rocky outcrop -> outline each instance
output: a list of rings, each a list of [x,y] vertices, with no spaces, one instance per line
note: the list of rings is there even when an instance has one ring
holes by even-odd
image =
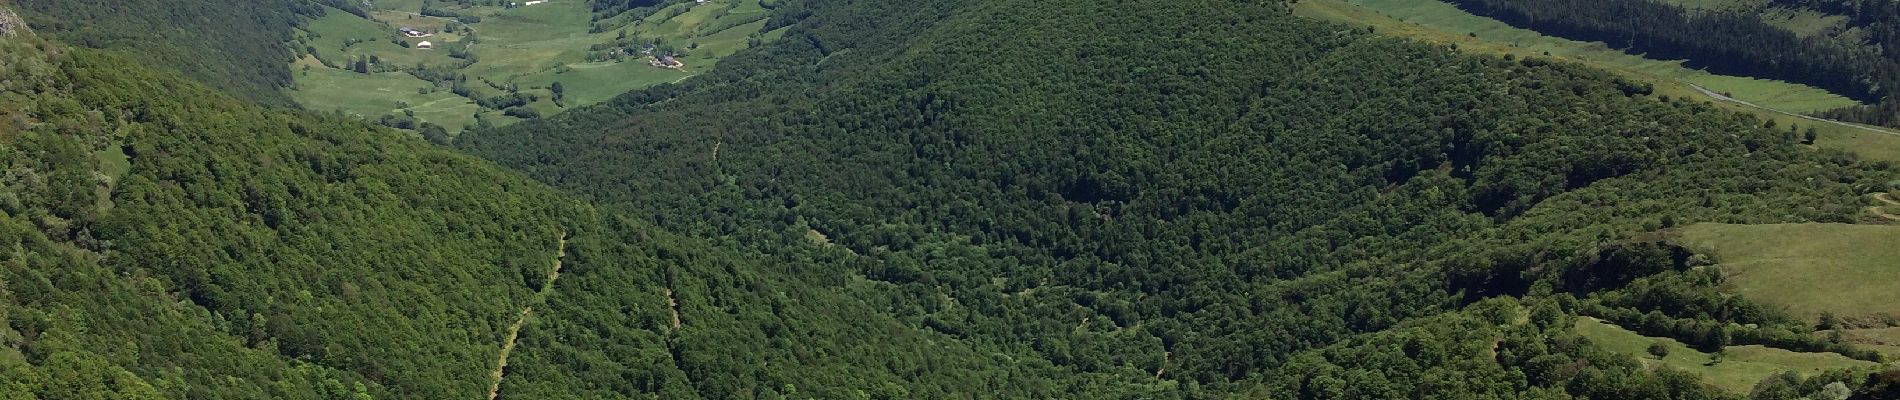
[[[28,28],[23,20],[2,4],[0,4],[0,37],[11,37],[23,33],[29,32]]]

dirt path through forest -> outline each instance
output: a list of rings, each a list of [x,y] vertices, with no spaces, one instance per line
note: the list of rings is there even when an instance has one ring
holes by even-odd
[[[1866,207],[1866,211],[1879,217],[1892,221],[1900,222],[1900,215],[1890,214],[1882,210],[1883,204]],[[1893,199],[1888,193],[1883,192],[1873,195],[1876,200],[1888,206],[1900,206],[1900,202]]]
[[[1889,214],[1881,210],[1880,206],[1869,206],[1867,211],[1877,216],[1893,221],[1900,222],[1900,215]]]
[[[676,330],[682,327],[682,323],[677,302],[672,290],[668,288],[664,290],[671,313],[672,319],[672,325]]]
[[[498,398],[500,385],[507,362],[508,356],[515,346],[519,331],[524,326],[532,312],[533,304],[523,308],[517,319],[509,328],[500,349],[496,366],[491,372],[491,384],[488,390],[488,400],[494,400]],[[531,302],[537,304],[542,302],[558,277],[566,253],[567,233],[563,232],[557,246],[557,253],[547,277]]]

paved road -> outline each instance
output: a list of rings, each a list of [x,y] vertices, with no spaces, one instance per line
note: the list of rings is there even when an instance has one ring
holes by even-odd
[[[1703,94],[1720,101],[1729,102],[1815,122],[1827,123],[1883,134],[1900,136],[1900,132],[1862,125],[1853,124],[1827,119],[1798,114],[1762,106],[1749,102],[1733,98],[1711,90],[1699,85],[1686,81],[1681,81]]]

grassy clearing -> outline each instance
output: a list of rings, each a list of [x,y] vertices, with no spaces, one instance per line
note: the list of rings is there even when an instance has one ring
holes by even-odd
[[[526,106],[548,116],[572,107],[605,101],[624,92],[680,80],[712,68],[718,60],[749,47],[753,36],[770,41],[782,35],[783,30],[761,33],[767,11],[755,0],[715,0],[703,5],[684,1],[642,20],[620,20],[624,26],[591,34],[591,8],[581,0],[554,0],[548,3],[514,8],[488,7],[450,8],[454,12],[481,17],[481,22],[470,25],[476,43],[468,48],[476,62],[461,69],[475,98],[484,98],[508,94],[481,82],[516,88],[540,98]],[[447,99],[447,92],[419,99],[413,89],[427,82],[377,74],[364,75],[324,69],[319,62],[305,59],[293,64],[293,72],[311,65],[313,73],[300,77],[298,99],[308,108],[319,110],[339,109],[371,118],[390,112],[398,101],[410,102],[419,119],[448,126],[452,132],[473,123],[479,111],[487,122],[501,126],[518,120],[491,110],[471,109],[474,105]],[[405,38],[410,44],[429,39],[439,47],[435,50],[407,49],[391,41],[397,26],[438,31],[448,20],[409,15],[421,6],[420,1],[384,1],[375,3],[374,21],[336,10],[308,27],[311,47],[332,66],[343,67],[352,59],[374,55],[390,66],[449,65],[458,61],[447,56],[457,37],[441,33],[429,38]],[[636,55],[620,61],[588,61],[591,46],[614,42],[623,30],[633,37],[654,39],[683,51],[684,71],[651,67],[643,56]],[[554,105],[549,87],[559,81],[565,89],[565,108]]]
[[[1848,21],[1846,16],[1824,14],[1810,10],[1798,10],[1779,8],[1769,8],[1761,12],[1762,19],[1770,24],[1790,31],[1801,37],[1812,37],[1821,36],[1831,31],[1845,29]]]
[[[450,44],[449,37],[399,38],[409,43],[411,47],[404,47],[391,40],[397,38],[394,25],[366,19],[333,8],[323,17],[311,22],[306,29],[310,38],[308,46],[315,50],[315,54],[329,65],[343,69],[354,59],[374,56],[384,64],[403,66],[447,64],[455,61],[445,49],[432,50],[415,48],[416,44],[428,40],[440,46]],[[394,24],[407,25],[416,21],[397,20]],[[399,16],[408,16],[400,13],[384,13]]]
[[[1823,35],[1832,29],[1836,31],[1845,28],[1848,18],[1844,16],[1824,14],[1810,10],[1778,7],[1767,0],[1664,0],[1662,1],[1691,11],[1717,13],[1724,12],[1751,13],[1759,15],[1764,22],[1790,31],[1802,37],[1811,37]]]
[[[749,35],[758,32],[769,21],[765,20],[760,20],[753,22],[736,26],[694,39],[698,46],[692,53],[702,58],[711,59],[723,58],[746,48]]]
[[[1877,350],[1887,355],[1889,359],[1900,358],[1900,327],[1887,327],[1887,328],[1853,329],[1843,331],[1842,338],[1844,342],[1853,343],[1860,346]]]
[[[1574,328],[1575,332],[1607,350],[1636,358],[1650,366],[1665,366],[1698,374],[1709,384],[1736,394],[1747,394],[1762,380],[1776,373],[1787,371],[1810,374],[1833,369],[1875,367],[1877,363],[1851,359],[1834,353],[1802,353],[1755,345],[1726,347],[1727,354],[1721,362],[1713,363],[1711,354],[1698,351],[1672,339],[1647,337],[1593,318],[1578,318]],[[1646,351],[1650,344],[1661,342],[1669,349],[1666,357],[1658,359]]]
[[[384,10],[398,10],[412,12],[419,12],[424,3],[424,0],[375,0],[373,3],[375,9]]]
[[[392,72],[373,74],[365,74],[319,67],[294,71],[298,88],[290,92],[293,98],[306,108],[315,111],[339,110],[345,113],[370,118],[377,118],[383,115],[402,113],[402,106],[406,103],[419,119],[439,124],[454,132],[473,122],[473,116],[481,108],[468,100],[445,90],[436,90],[426,94],[420,93],[422,88],[433,88],[432,84],[404,73]]]
[[[1451,41],[1463,45],[1481,41],[1504,45],[1515,50],[1501,51],[1523,55],[1540,55],[1546,51],[1552,56],[1599,66],[1607,69],[1636,71],[1659,78],[1687,80],[1753,103],[1773,108],[1797,112],[1815,111],[1858,104],[1852,100],[1809,86],[1778,81],[1715,75],[1682,67],[1680,61],[1653,60],[1615,50],[1599,42],[1582,42],[1547,36],[1534,31],[1515,28],[1498,21],[1468,13],[1449,4],[1435,1],[1395,0],[1319,0],[1302,2],[1298,5],[1310,15],[1362,23],[1370,23],[1382,29],[1401,24],[1412,24],[1418,29],[1434,30],[1475,40]],[[1407,34],[1432,38],[1440,35]]]
[[[1850,319],[1884,313],[1900,315],[1900,301],[1894,301],[1896,293],[1900,293],[1900,226],[1832,224],[1781,224],[1759,225],[1698,224],[1682,229],[1678,241],[1696,251],[1713,255],[1728,274],[1725,285],[1734,291],[1756,301],[1783,308],[1796,316],[1812,320],[1825,310]]]
[[[1579,63],[1621,74],[1633,79],[1653,83],[1659,96],[1714,101],[1685,83],[1694,83],[1761,106],[1792,112],[1808,112],[1857,104],[1852,100],[1813,87],[1785,82],[1712,74],[1683,67],[1679,61],[1652,60],[1618,51],[1598,42],[1582,42],[1546,36],[1533,31],[1514,28],[1497,21],[1470,14],[1440,1],[1385,0],[1306,0],[1296,4],[1296,13],[1306,17],[1372,27],[1379,33],[1429,42],[1455,45],[1463,51],[1485,54],[1548,58]],[[1726,109],[1753,114],[1765,120],[1776,120],[1779,126],[1815,127],[1819,136],[1816,146],[1852,152],[1869,159],[1900,161],[1900,137],[1856,128],[1813,122],[1745,105],[1715,101],[1716,105]],[[1734,0],[1682,0],[1703,2],[1705,6],[1736,4]]]
[[[690,76],[691,73],[668,69],[653,68],[642,61],[602,62],[570,65],[566,72],[550,71],[521,77],[515,81],[523,86],[541,88],[550,86],[555,82],[561,82],[565,91],[566,101],[570,106],[602,102],[625,92],[626,87],[643,87],[675,81]]]

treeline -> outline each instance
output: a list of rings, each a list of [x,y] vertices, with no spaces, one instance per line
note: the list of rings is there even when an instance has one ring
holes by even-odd
[[[1864,40],[1866,45],[1878,50],[1888,64],[1900,64],[1900,3],[1892,0],[1777,0],[1771,3],[1784,8],[1811,10],[1829,15],[1841,16],[1847,18],[1847,27],[1861,34],[1860,40]],[[1827,118],[1890,127],[1900,127],[1900,100],[1889,96],[1878,103],[1823,111],[1815,114]]]
[[[1883,187],[1894,172],[1838,153],[1816,153],[1750,116],[1720,112],[1709,104],[1652,98],[1649,88],[1576,66],[1539,60],[1478,57],[1289,17],[1282,4],[1197,1],[860,1],[812,0],[777,9],[772,21],[795,21],[783,40],[722,60],[717,70],[689,81],[629,93],[607,103],[536,121],[460,135],[455,145],[546,181],[628,209],[661,227],[786,260],[834,260],[840,270],[808,271],[849,288],[889,288],[856,296],[911,326],[989,346],[1025,350],[1065,371],[1164,389],[1130,397],[1390,398],[1418,389],[1442,396],[1655,397],[1715,397],[1692,380],[1613,361],[1591,346],[1566,339],[1561,327],[1474,329],[1489,319],[1461,311],[1503,296],[1538,305],[1615,289],[1668,269],[1608,268],[1600,250],[1645,232],[1696,222],[1850,221],[1863,202],[1856,196]],[[640,367],[549,363],[542,387],[606,386],[613,374],[640,374]],[[1500,336],[1523,342],[1530,358],[1505,364],[1479,354]],[[1581,306],[1542,306],[1555,316],[1574,317]],[[614,396],[651,395],[653,388],[621,387]],[[703,383],[731,394],[745,383]],[[1602,365],[1585,373],[1562,365]]]
[[[947,397],[981,388],[1002,397],[1106,396],[1155,390],[1118,382],[1122,377],[1071,374],[1020,349],[975,344],[905,324],[860,299],[890,296],[888,289],[863,285],[844,288],[842,248],[825,259],[780,259],[667,233],[647,223],[618,216],[478,159],[339,115],[312,115],[251,105],[123,57],[26,38],[0,38],[0,147],[0,263],[0,398],[221,399],[473,398],[487,389],[503,335],[525,307],[534,306],[503,384],[505,397],[617,397],[613,393],[651,393],[671,399],[794,396],[802,398]],[[546,300],[531,292],[545,282],[564,234],[568,243],[562,276]],[[686,325],[676,330],[670,322],[669,291]]]
[[[1608,46],[1659,59],[1687,59],[1687,66],[1721,74],[1751,76],[1813,85],[1862,102],[1878,102],[1900,86],[1900,65],[1870,49],[1838,45],[1822,39],[1806,39],[1763,21],[1758,14],[1730,12],[1692,13],[1675,5],[1654,0],[1612,0],[1585,2],[1554,0],[1447,0],[1465,9],[1518,27],[1575,40],[1605,42]]]
[[[1725,293],[1718,289],[1726,276],[1721,268],[1694,268],[1687,263],[1656,264],[1662,273],[1643,277],[1628,285],[1592,294],[1582,306],[1582,314],[1605,319],[1647,336],[1672,337],[1704,352],[1719,353],[1724,347],[1738,345],[1758,345],[1803,352],[1831,352],[1862,360],[1884,362],[1885,358],[1876,350],[1854,346],[1816,334],[1816,326],[1794,319],[1744,298]]]
[[[593,20],[602,20],[618,16],[630,10],[649,8],[655,9],[668,3],[666,0],[587,0],[593,12]]]
[[[35,30],[69,44],[121,52],[137,57],[146,64],[176,70],[199,82],[253,102],[282,106],[295,104],[280,89],[288,86],[292,79],[288,66],[294,56],[285,43],[292,40],[293,28],[301,26],[306,19],[323,15],[325,3],[349,2],[336,0],[315,1],[307,0],[220,0],[187,2],[160,0],[23,0],[12,2]],[[359,12],[352,4],[341,4],[343,9]]]

